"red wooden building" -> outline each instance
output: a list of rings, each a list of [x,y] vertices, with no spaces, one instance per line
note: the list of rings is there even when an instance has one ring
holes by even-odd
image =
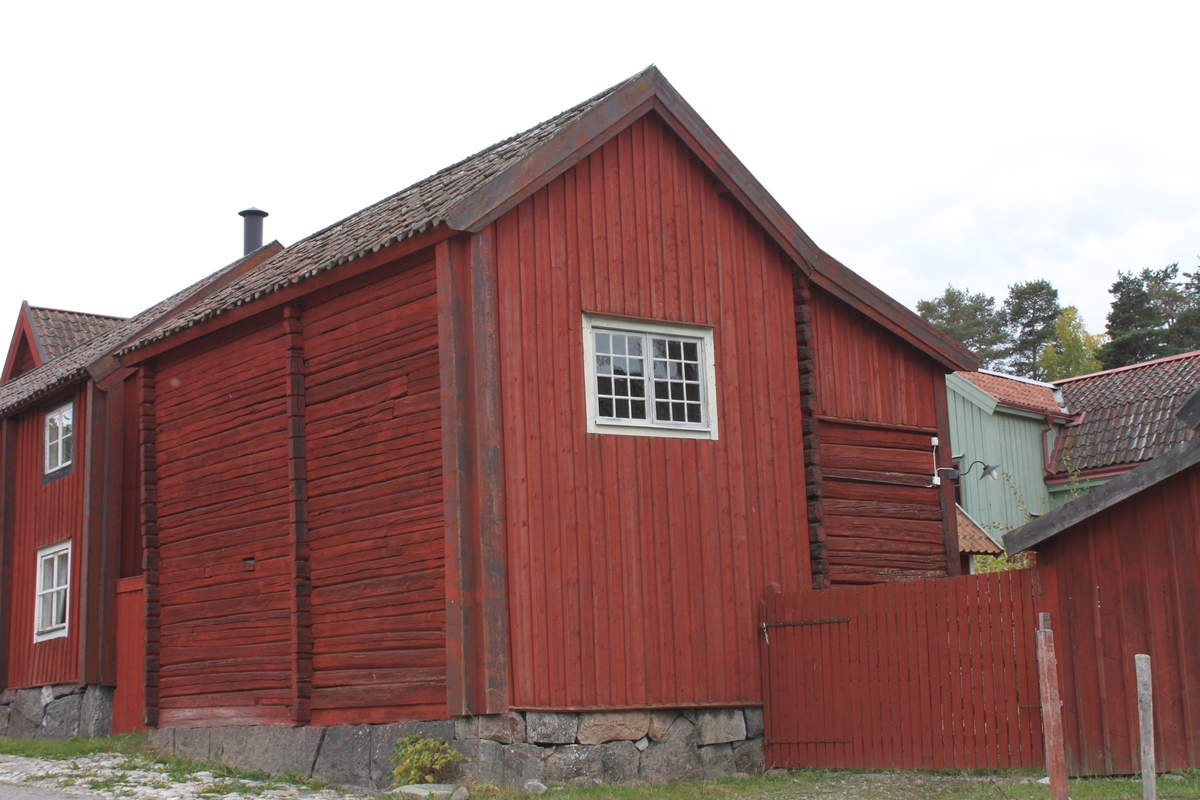
[[[284,249],[273,242],[163,304],[4,382],[4,593],[3,649],[9,688],[61,682],[114,685],[153,728],[376,723],[515,713],[760,707],[762,703],[754,611],[769,582],[790,589],[958,574],[953,492],[930,479],[949,459],[945,373],[975,365],[972,355],[815,246],[655,68]],[[53,669],[41,664],[32,626],[37,550],[44,538],[72,542],[71,628]],[[48,483],[38,452],[51,407],[73,396],[77,473]],[[111,610],[120,580],[144,581],[141,646],[123,652]],[[145,667],[135,703],[116,677],[126,662]]]
[[[1159,772],[1200,768],[1200,440],[1192,436],[1187,441],[1008,534],[1004,542],[1010,555],[1029,549],[1037,552],[1038,612],[1050,612],[1058,663],[1068,769],[1075,775],[1140,773],[1140,740],[1134,655],[1142,653],[1151,656],[1156,765]],[[1194,396],[1181,415],[1191,427],[1200,422],[1200,398]]]

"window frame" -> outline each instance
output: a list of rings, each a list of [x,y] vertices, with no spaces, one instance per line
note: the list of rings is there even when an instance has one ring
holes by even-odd
[[[719,438],[714,337],[714,330],[711,326],[683,324],[583,313],[583,336],[585,393],[585,416],[588,433],[714,440]],[[633,420],[613,420],[599,417],[597,411],[597,384],[595,334],[597,330],[628,334],[640,334],[646,338],[645,350],[648,417],[647,421]],[[649,338],[656,335],[694,339],[700,344],[700,400],[704,423],[659,422],[654,416],[652,361]]]
[[[43,475],[47,477],[63,474],[73,466],[76,447],[75,437],[74,398],[65,402],[56,404],[43,412]],[[67,437],[60,436],[53,444],[57,446],[59,462],[55,467],[50,468],[50,456],[52,445],[50,438],[50,420],[68,409],[71,416],[71,459],[65,462],[62,461],[62,443]],[[62,427],[60,421],[60,432]]]
[[[37,573],[35,582],[36,588],[34,610],[34,642],[36,643],[68,636],[70,624],[70,596],[72,561],[72,541],[68,539],[38,549],[36,564]],[[49,588],[45,587],[43,581],[44,574],[43,563],[47,558],[55,558],[64,552],[67,558],[66,580],[62,585],[56,584]],[[64,611],[62,624],[45,629],[40,628],[44,601],[61,591],[64,597],[63,601]]]

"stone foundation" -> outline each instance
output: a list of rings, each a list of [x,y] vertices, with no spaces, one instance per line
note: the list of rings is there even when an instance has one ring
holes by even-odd
[[[483,783],[519,786],[532,779],[550,785],[651,784],[712,779],[740,773],[755,774],[763,770],[762,712],[761,708],[701,710],[574,713],[513,712],[497,715],[428,722],[296,727],[279,726],[158,729],[150,731],[151,742],[157,749],[201,761],[212,761],[275,773],[289,772],[351,786],[385,789],[391,785],[390,755],[395,740],[411,732],[446,741],[469,758],[461,770]]]
[[[112,728],[112,689],[95,685],[83,687],[70,684],[28,689],[6,690],[0,694],[0,736],[52,739],[67,739],[76,736],[86,738],[109,736]]]

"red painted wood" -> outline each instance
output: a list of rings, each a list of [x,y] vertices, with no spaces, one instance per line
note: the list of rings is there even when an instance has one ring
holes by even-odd
[[[1013,649],[1000,646],[1004,637],[1025,642],[1034,628],[1032,588],[1027,570],[1006,573],[808,592],[768,593],[764,613],[771,644],[762,646],[764,658],[767,758],[773,766],[840,768],[919,768],[940,764],[961,768],[994,768],[1001,760],[1012,766],[1040,766],[1041,750],[1008,749],[1007,742],[1042,737],[1039,715],[1014,713],[1013,705],[1037,706],[1037,661],[1013,661]]]
[[[144,729],[143,719],[144,601],[145,578],[141,575],[118,580],[116,600],[116,683],[113,696],[113,733],[126,733]]]
[[[504,457],[513,705],[525,708],[590,708],[753,703],[762,695],[754,629],[755,601],[769,581],[794,589],[808,584],[807,533],[803,480],[790,263],[741,208],[715,191],[710,176],[673,133],[652,115],[639,121],[495,222]],[[586,434],[580,316],[585,311],[715,326],[720,439],[716,442]]]
[[[11,601],[4,613],[9,614],[8,673],[6,684],[10,689],[76,681],[79,669],[78,644],[80,558],[84,496],[83,466],[88,455],[86,445],[87,412],[85,391],[80,387],[77,391],[57,397],[18,414],[14,419],[15,451],[13,462]],[[66,539],[72,540],[72,552],[67,636],[34,643],[34,627],[37,581],[37,549]],[[48,482],[43,482],[44,412],[70,398],[74,399],[73,457],[71,472]]]
[[[1131,774],[1139,771],[1134,654],[1150,653],[1154,670],[1156,747],[1157,768],[1165,771],[1200,767],[1200,621],[1194,611],[1200,604],[1200,471],[1195,466],[1051,538],[1038,547],[1037,570],[1041,591],[1037,610],[1051,612],[1059,670],[1067,767],[1071,775]]]

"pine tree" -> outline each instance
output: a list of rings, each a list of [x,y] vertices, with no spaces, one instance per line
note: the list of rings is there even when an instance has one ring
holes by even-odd
[[[1004,303],[1002,311],[1012,342],[1006,364],[1006,371],[1016,375],[1041,380],[1041,371],[1037,364],[1038,357],[1045,346],[1054,336],[1054,325],[1062,310],[1058,300],[1058,291],[1045,279],[1017,283],[1009,287],[1009,295]]]
[[[983,293],[970,294],[970,290],[948,286],[942,295],[932,300],[920,300],[917,305],[918,312],[924,319],[940,329],[973,351],[979,359],[982,367],[988,368],[1006,355],[1010,337],[1004,326],[1004,320],[994,298]]]
[[[1118,272],[1118,278],[1110,289],[1113,299],[1106,326],[1109,342],[1100,349],[1098,357],[1104,368],[1111,369],[1161,357],[1176,351],[1168,343],[1162,313],[1156,307],[1151,293],[1147,290],[1145,276],[1152,271],[1148,269],[1141,274]],[[1162,287],[1155,287],[1161,293]]]

